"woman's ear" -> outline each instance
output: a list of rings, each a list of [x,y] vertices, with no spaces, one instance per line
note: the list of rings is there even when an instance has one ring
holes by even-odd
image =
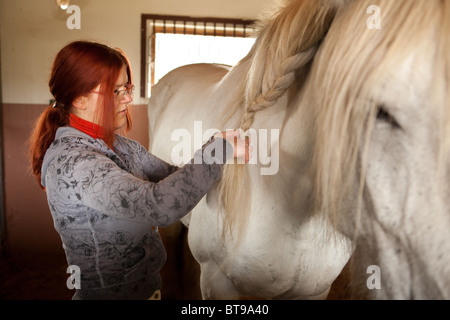
[[[77,97],[72,103],[72,106],[80,111],[85,110],[86,110],[87,106],[87,103],[88,97],[84,96],[79,96],[81,97]]]

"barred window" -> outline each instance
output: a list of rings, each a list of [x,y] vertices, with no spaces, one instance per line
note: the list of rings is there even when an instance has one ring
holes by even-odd
[[[254,31],[254,20],[245,20],[214,18],[197,18],[181,16],[167,16],[142,14],[141,26],[141,97],[149,98],[151,94],[151,88],[168,72],[180,66],[195,63],[218,63],[230,65],[234,65],[248,53],[255,40],[252,36]]]

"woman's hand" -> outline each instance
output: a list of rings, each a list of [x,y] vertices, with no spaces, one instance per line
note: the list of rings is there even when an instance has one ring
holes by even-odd
[[[223,131],[216,134],[215,137],[219,137],[227,140],[233,147],[234,153],[233,155],[235,159],[245,159],[245,163],[248,163],[252,155],[253,148],[250,144],[250,138],[248,137],[241,138],[239,130],[226,130],[228,131]]]

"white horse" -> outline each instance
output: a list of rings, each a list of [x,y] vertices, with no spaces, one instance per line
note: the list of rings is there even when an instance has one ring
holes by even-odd
[[[236,299],[248,296],[271,299],[326,298],[331,286],[346,265],[350,278],[348,286],[353,298],[426,299],[450,299],[450,162],[449,158],[450,114],[450,1],[427,0],[397,1],[291,0],[261,26],[254,46],[249,55],[231,70],[225,66],[201,64],[182,67],[168,74],[153,89],[149,109],[151,151],[170,162],[177,158],[184,142],[192,147],[187,156],[211,135],[210,128],[219,129],[241,128],[250,134],[254,151],[253,162],[247,165],[226,164],[221,182],[210,191],[189,216],[189,247],[202,269],[200,281],[203,299]],[[271,141],[270,153],[266,155],[267,141]]]

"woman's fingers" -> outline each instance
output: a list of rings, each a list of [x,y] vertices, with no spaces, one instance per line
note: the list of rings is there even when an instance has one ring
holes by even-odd
[[[241,138],[241,134],[239,130],[229,130],[225,131],[219,132],[216,136],[224,138],[232,144],[234,149],[234,158],[239,159],[244,159],[247,164],[252,156],[253,148],[250,144],[250,137],[246,136],[243,138]]]

